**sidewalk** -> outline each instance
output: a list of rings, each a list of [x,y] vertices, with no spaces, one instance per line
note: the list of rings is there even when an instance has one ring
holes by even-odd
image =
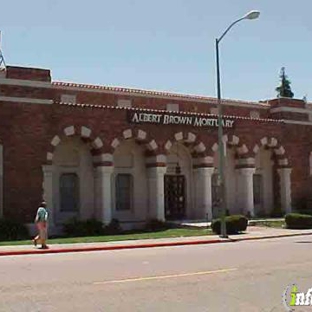
[[[203,221],[201,220],[197,221],[195,220],[191,221],[185,220],[183,221],[171,221],[172,224],[186,227],[201,228],[206,228],[211,226],[211,222]],[[267,218],[263,219],[254,219],[248,220],[248,225],[252,226],[260,223],[269,222],[275,222],[284,221],[284,218]]]
[[[33,246],[30,241],[30,245],[9,246],[0,246],[0,256],[2,256],[36,254],[43,254],[75,252],[100,251],[124,249],[160,247],[165,247],[187,245],[192,245],[236,242],[250,240],[254,240],[278,238],[284,237],[297,236],[312,235],[312,229],[306,230],[298,230],[282,229],[253,226],[249,226],[245,234],[231,235],[226,239],[222,239],[217,235],[212,235],[192,237],[167,238],[157,239],[132,240],[111,242],[95,243],[58,244],[53,244],[49,245],[49,249],[45,250],[38,249]]]

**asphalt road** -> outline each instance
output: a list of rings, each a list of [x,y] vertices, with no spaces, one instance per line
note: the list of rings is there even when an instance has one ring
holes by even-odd
[[[312,237],[294,237],[268,240],[206,245],[110,251],[82,253],[37,255],[6,257],[0,257],[0,311],[11,312],[62,311],[81,311],[130,312],[134,311],[155,312],[164,311],[169,312],[242,311],[246,312],[261,311],[286,311],[282,304],[282,295],[288,284],[296,283],[300,291],[306,292],[312,285]],[[311,307],[305,311],[312,311]]]

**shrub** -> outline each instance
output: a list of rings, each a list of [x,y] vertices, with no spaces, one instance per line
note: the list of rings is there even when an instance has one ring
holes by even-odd
[[[145,229],[148,231],[156,231],[165,230],[169,228],[169,225],[164,222],[157,219],[150,219],[146,224]]]
[[[63,231],[65,235],[71,237],[88,236],[92,236],[101,235],[103,232],[103,223],[95,219],[81,220],[76,219],[78,218],[74,218],[72,219],[71,219],[63,225]]]
[[[261,210],[257,212],[256,217],[259,218],[264,218],[268,217],[268,213],[264,210]]]
[[[122,232],[122,228],[121,228],[119,220],[114,218],[115,219],[112,219],[110,223],[104,227],[104,234],[109,235],[113,235],[118,234]]]
[[[225,219],[226,224],[227,234],[236,234],[238,233],[246,230],[248,224],[248,220],[245,216],[241,215],[234,215],[230,216],[227,216]],[[217,219],[212,222],[211,227],[213,231],[217,234],[221,234],[221,219]]]
[[[292,229],[307,229],[312,228],[312,216],[310,215],[301,214],[297,213],[290,213],[285,216],[285,221],[287,228]]]
[[[311,215],[312,217],[312,209],[297,209],[292,212],[294,213],[302,214],[307,215]]]
[[[29,239],[30,236],[27,227],[23,224],[19,222],[11,220],[5,219],[0,219],[0,241],[13,240]]]
[[[275,208],[271,211],[270,216],[270,217],[275,218],[280,218],[284,216],[284,214],[281,210],[280,208]]]

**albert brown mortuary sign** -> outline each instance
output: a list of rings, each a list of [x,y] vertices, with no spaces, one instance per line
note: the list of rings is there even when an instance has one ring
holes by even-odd
[[[197,127],[218,127],[218,117],[197,116],[191,115],[191,116],[169,113],[171,114],[152,113],[132,111],[128,111],[127,114],[128,122],[133,123],[141,124],[145,123],[167,125],[173,125],[171,124],[180,125],[187,125]],[[226,128],[233,128],[234,124],[234,120],[225,118],[226,119],[222,119],[222,126]]]

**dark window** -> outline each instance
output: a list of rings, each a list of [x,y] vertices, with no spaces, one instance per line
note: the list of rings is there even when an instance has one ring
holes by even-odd
[[[118,174],[116,177],[116,185],[115,183],[116,189],[115,187],[116,193],[116,210],[119,211],[131,210],[132,206],[133,181],[133,178],[131,174]]]
[[[79,179],[76,173],[65,173],[61,175],[60,180],[60,207],[62,212],[74,212],[78,211],[79,193]]]
[[[262,179],[262,175],[258,174],[254,174],[253,177],[253,183],[254,201],[254,205],[261,205],[262,203],[262,184],[263,180]]]

